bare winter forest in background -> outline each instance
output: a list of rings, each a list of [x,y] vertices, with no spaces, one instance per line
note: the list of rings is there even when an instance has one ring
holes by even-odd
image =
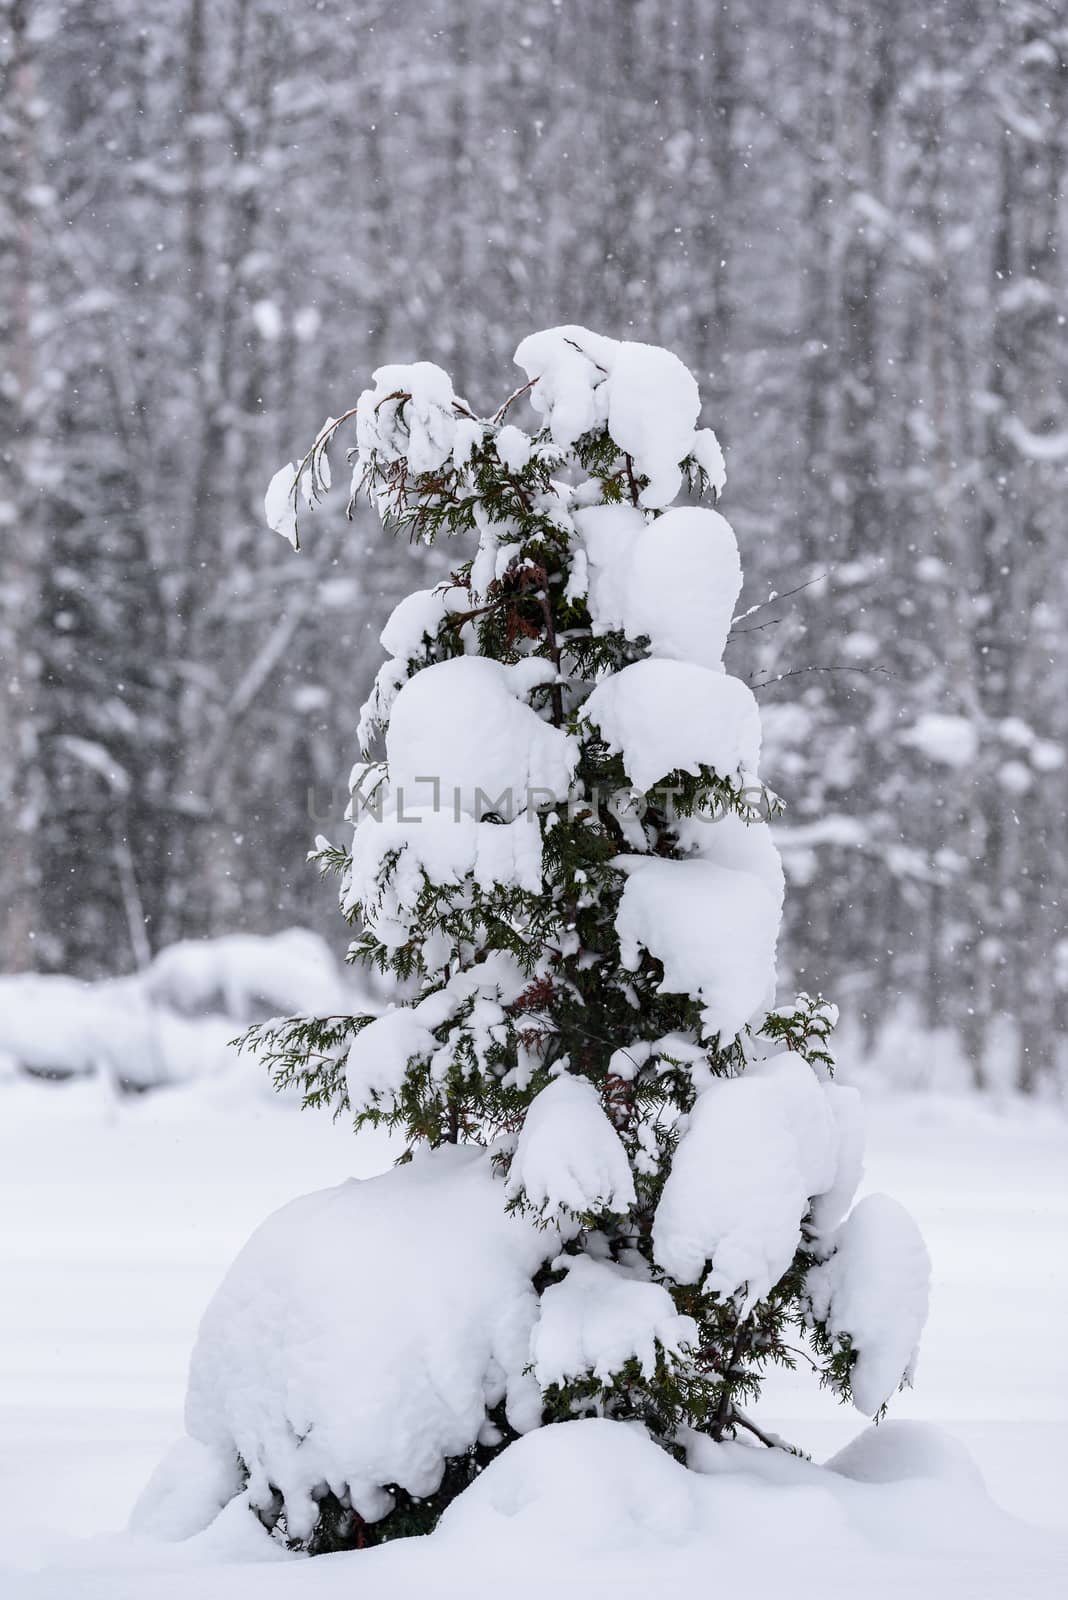
[[[991,1052],[1009,1052],[1023,1088],[1056,1070],[1056,1042],[1068,1026],[1068,764],[1068,641],[1065,170],[1068,153],[1068,17],[1061,0],[352,0],[0,0],[0,970],[130,971],[175,937],[307,923],[338,939],[335,899],[302,861],[315,832],[342,834],[340,789],[387,611],[404,592],[448,567],[451,554],[383,542],[369,513],[345,522],[342,494],[309,521],[300,558],[262,527],[266,480],[314,438],[325,394],[340,414],[384,360],[437,360],[478,409],[493,410],[515,384],[512,349],[525,331],[567,321],[672,347],[696,372],[729,463],[725,503],[749,573],[743,608],[785,595],[739,622],[727,662],[758,687],[766,731],[764,774],[789,804],[780,835],[791,881],[782,980],[823,987],[871,1034],[907,1005],[921,1027],[955,1029],[980,1079]]]

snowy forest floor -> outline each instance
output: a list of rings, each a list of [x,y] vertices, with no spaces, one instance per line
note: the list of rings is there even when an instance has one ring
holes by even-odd
[[[337,1590],[326,1580],[348,1556],[279,1569],[201,1565],[179,1577],[176,1551],[160,1546],[157,1571],[110,1533],[123,1527],[134,1498],[180,1426],[186,1362],[200,1314],[228,1262],[265,1213],[297,1193],[382,1169],[391,1157],[385,1140],[353,1136],[330,1119],[217,1087],[183,1088],[116,1103],[95,1081],[56,1088],[10,1081],[0,1086],[0,1542],[0,1580],[8,1600],[116,1600],[120,1597],[338,1594],[356,1592],[351,1566]],[[866,1188],[886,1189],[915,1211],[935,1262],[932,1310],[914,1392],[897,1398],[891,1413],[942,1425],[971,1452],[996,1503],[1037,1529],[1064,1528],[1063,1436],[1068,1420],[1068,1251],[1068,1123],[1053,1110],[1010,1104],[999,1107],[929,1095],[871,1099]],[[822,1460],[861,1430],[863,1420],[821,1393],[805,1371],[769,1383],[760,1417]],[[1048,1555],[1012,1589],[1012,1600],[1053,1595],[1060,1556],[1040,1531],[1033,1538]],[[931,1567],[931,1594],[1007,1595],[1002,1582],[954,1587],[943,1558]],[[412,1590],[376,1564],[377,1581],[358,1591],[369,1596],[432,1592],[426,1566]]]

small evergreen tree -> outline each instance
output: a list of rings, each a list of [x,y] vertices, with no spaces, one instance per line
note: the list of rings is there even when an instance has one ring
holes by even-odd
[[[314,858],[341,877],[343,911],[356,931],[350,956],[397,978],[409,999],[378,1016],[299,1018],[254,1028],[248,1038],[283,1086],[300,1085],[306,1103],[400,1131],[408,1146],[482,1143],[501,1173],[501,1203],[558,1229],[565,1244],[536,1280],[541,1308],[530,1351],[547,1422],[593,1413],[639,1421],[676,1454],[692,1429],[720,1439],[743,1430],[776,1445],[747,1410],[771,1365],[794,1366],[799,1338],[809,1337],[823,1381],[873,1415],[907,1374],[924,1315],[926,1259],[912,1223],[890,1201],[862,1202],[843,1225],[861,1169],[854,1092],[832,1083],[834,1008],[818,997],[774,1006],[774,953],[784,882],[767,823],[781,803],[758,779],[759,719],[750,689],[724,672],[722,658],[742,577],[733,532],[717,510],[672,501],[719,499],[724,461],[712,431],[696,429],[700,399],[693,377],[671,353],[563,327],[526,338],[516,354],[527,380],[489,419],[475,415],[436,365],[382,367],[351,413],[325,424],[306,458],[276,475],[267,496],[268,521],[297,545],[297,511],[330,487],[328,446],[354,418],[352,501],[368,494],[390,531],[458,544],[451,579],[402,601],[381,635],[388,655],[361,718],[362,759],[352,773],[352,848],[319,840]],[[525,398],[538,422],[530,434],[510,419]],[[411,1506],[395,1531],[412,1531]]]

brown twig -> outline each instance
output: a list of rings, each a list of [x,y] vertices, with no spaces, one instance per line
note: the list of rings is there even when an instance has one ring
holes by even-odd
[[[625,459],[628,482],[632,503],[636,508],[639,503],[639,491],[634,474],[632,458],[629,453],[625,453]]]
[[[555,624],[548,589],[547,575],[543,574],[546,578],[545,586],[538,596],[543,615],[550,659],[555,667],[555,680],[551,687],[551,699],[553,723],[558,728],[562,726],[564,719],[564,714],[561,679],[561,656],[555,630]]]
[[[731,1375],[740,1370],[737,1365],[745,1353],[753,1335],[753,1329],[748,1321],[743,1320],[738,1326],[730,1354],[723,1370],[724,1388],[713,1420],[712,1437],[717,1441],[721,1440],[725,1429],[729,1426],[734,1406],[730,1385]]]
[[[785,672],[772,675],[759,681],[751,680],[751,687],[756,688],[764,687],[774,682],[781,682],[788,678],[810,672],[849,672],[870,675],[879,674],[891,677],[897,676],[888,669],[882,666],[863,667],[843,665],[812,665],[789,670]]]
[[[762,1443],[769,1448],[778,1449],[805,1460],[803,1452],[778,1435],[764,1430],[746,1414],[734,1405],[729,1420],[730,1424],[739,1426],[752,1434]]]
[[[736,623],[744,620],[758,611],[800,593],[829,576],[828,572],[818,574],[803,583],[788,591],[774,593],[765,601],[756,603],[745,611],[732,618],[732,626]]]
[[[539,381],[538,377],[534,377],[525,384],[516,390],[508,397],[495,414],[493,419],[494,423],[500,423],[510,407]]]
[[[565,337],[564,342],[581,354],[599,371],[606,376],[608,375],[608,369],[598,362],[576,341],[569,337]]]
[[[727,643],[733,642],[737,638],[756,631],[761,631],[771,626],[780,624],[785,618],[777,617],[755,625],[750,628],[733,629],[727,636]]]
[[[402,402],[409,401],[412,397],[410,392],[402,391],[396,391],[381,398],[374,407],[376,415],[383,405],[392,400],[398,400]]]

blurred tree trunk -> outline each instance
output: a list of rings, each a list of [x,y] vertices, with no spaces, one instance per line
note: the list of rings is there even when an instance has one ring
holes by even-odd
[[[1000,127],[1000,176],[992,290],[993,320],[981,553],[983,616],[977,635],[977,672],[984,715],[1001,736],[1000,766],[987,773],[983,788],[986,852],[978,902],[988,1011],[1016,1018],[1016,1086],[1030,1093],[1044,1072],[1052,1042],[1053,974],[1034,952],[1050,948],[1064,925],[1045,865],[1063,845],[1063,824],[1056,828],[1041,793],[1055,787],[1027,770],[1021,758],[1034,712],[1044,710],[1047,666],[1059,655],[1064,669],[1063,630],[1050,629],[1044,618],[1050,579],[1060,573],[1063,599],[1063,523],[1057,510],[1068,453],[1066,294],[1060,189],[1065,167],[1065,132],[1068,109],[1068,22],[1052,8],[1021,4],[1006,10],[1001,71],[994,81],[994,115]],[[1063,694],[1057,693],[1056,714],[1064,731]]]
[[[37,435],[43,398],[39,390],[33,323],[35,307],[35,155],[34,64],[30,42],[30,0],[7,0],[0,9],[0,26],[6,34],[6,53],[0,57],[0,360],[0,413],[6,489],[0,498],[0,966],[15,970],[32,969],[42,863],[37,857],[37,835],[44,803],[38,749],[39,635],[39,596],[45,557],[45,536],[36,493]]]
[[[0,885],[4,963],[36,961],[87,972],[145,957],[134,923],[143,915],[152,943],[216,927],[326,918],[330,899],[303,870],[308,784],[344,769],[385,614],[402,592],[433,581],[464,554],[369,541],[363,510],[346,526],[338,497],[314,518],[300,559],[259,528],[263,482],[311,439],[324,393],[349,406],[377,363],[423,356],[450,364],[474,404],[492,404],[520,334],[564,321],[671,345],[694,370],[729,453],[728,510],[747,555],[747,604],[784,595],[739,628],[730,668],[763,683],[768,773],[808,836],[787,907],[783,961],[879,1028],[900,1005],[956,1026],[978,1071],[1012,1022],[1020,1082],[1033,1082],[1068,1011],[1068,762],[1068,578],[1059,519],[1067,452],[1063,246],[1065,18],[1037,0],[955,0],[933,17],[921,0],[881,8],[858,0],[591,0],[583,6],[512,0],[359,1],[340,14],[271,1],[0,0],[0,307],[4,476],[0,614]],[[930,711],[975,735],[977,759],[955,768],[911,742]],[[112,848],[113,824],[129,857],[122,889]]]

